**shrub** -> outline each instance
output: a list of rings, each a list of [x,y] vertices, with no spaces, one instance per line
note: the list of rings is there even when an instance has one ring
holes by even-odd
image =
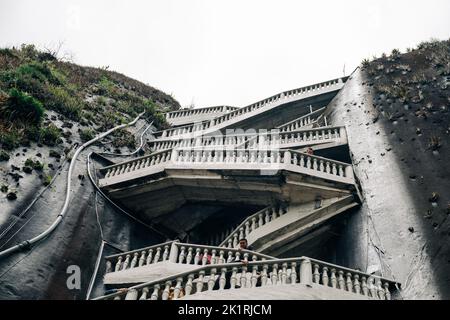
[[[401,52],[397,49],[393,49],[391,55],[391,57],[396,58],[398,58],[401,54]]]
[[[39,101],[32,97],[14,88],[9,91],[9,97],[5,105],[0,108],[0,116],[4,119],[8,121],[23,121],[29,123],[36,124],[40,123],[41,120],[44,113],[44,109],[42,105]]]
[[[364,68],[365,68],[369,67],[370,63],[369,59],[364,59],[361,64],[363,69]]]
[[[12,130],[8,131],[0,131],[0,141],[2,145],[2,148],[6,150],[12,150],[17,147],[18,147],[21,141],[21,136],[17,130]]]
[[[39,140],[44,144],[49,146],[53,146],[57,144],[58,143],[61,136],[61,133],[59,129],[53,124],[51,124],[47,126],[40,129],[40,135]]]
[[[104,95],[110,95],[112,94],[115,87],[114,83],[110,80],[104,75],[100,80],[98,84],[99,91],[98,92],[99,94]]]
[[[94,131],[91,129],[84,129],[80,131],[80,139],[84,142],[88,141],[94,138]]]
[[[0,162],[3,161],[9,161],[10,157],[8,153],[2,150],[0,152]]]
[[[37,171],[42,171],[44,166],[43,165],[40,161],[31,159],[32,158],[27,158],[24,164],[27,167],[29,167]]]
[[[49,108],[53,109],[73,120],[80,120],[82,111],[84,104],[78,96],[70,94],[65,88],[58,86],[49,86],[48,90],[51,96],[49,99],[48,104]]]
[[[43,175],[42,180],[44,186],[48,186],[51,182],[52,178],[52,176],[48,174],[44,174],[46,175]]]

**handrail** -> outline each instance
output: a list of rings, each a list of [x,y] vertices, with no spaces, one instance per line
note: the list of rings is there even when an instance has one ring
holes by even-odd
[[[246,223],[250,223],[253,219],[257,217],[259,218],[259,215],[265,213],[269,210],[273,209],[273,207],[271,206],[267,206],[267,207],[249,216],[240,223],[219,245],[221,247],[229,245],[229,241],[232,241],[232,246],[236,246],[237,244],[233,242],[234,234],[238,232],[242,229],[245,230],[246,224]],[[258,227],[260,227],[260,223],[258,220]],[[245,233],[244,236],[242,237],[245,237]]]
[[[252,149],[241,149],[225,150],[181,148],[165,150],[160,153],[147,156],[143,158],[138,158],[128,162],[117,164],[100,169],[101,172],[105,173],[105,178],[121,176],[125,173],[134,172],[155,166],[166,164],[161,170],[171,165],[175,168],[179,165],[185,166],[186,162],[196,167],[199,163],[205,166],[216,165],[222,166],[225,165],[238,164],[241,166],[257,164],[264,168],[276,166],[279,170],[287,166],[292,169],[303,171],[306,170],[307,174],[317,175],[324,178],[350,183],[354,183],[354,179],[353,170],[351,164],[338,161],[289,149],[270,148],[270,146],[264,150]]]
[[[168,150],[164,150],[156,152],[155,152],[151,154],[139,157],[134,158],[132,159],[117,163],[107,166],[100,168],[100,170],[103,170],[118,166],[119,165],[121,165],[136,162],[136,161],[145,159],[150,158],[156,155],[161,154],[167,153]]]
[[[323,107],[307,114],[297,118],[293,120],[276,127],[278,129],[280,129],[290,125],[291,124],[298,122],[300,120],[307,118],[320,112],[323,112],[326,108],[327,107]]]
[[[251,146],[255,146],[255,140],[257,140],[256,145],[266,146],[268,141],[275,141],[279,138],[281,148],[283,144],[316,142],[317,143],[341,138],[341,129],[345,130],[345,126],[324,126],[314,128],[285,131],[273,130],[262,133],[255,132],[230,134],[223,135],[219,134],[210,135],[193,138],[185,138],[177,140],[171,139],[159,139],[151,142],[154,153],[175,148],[183,148],[187,147],[199,149],[206,148],[220,149],[230,146],[237,148],[244,147],[248,144]],[[288,138],[292,138],[296,141],[284,141]],[[260,138],[267,140],[261,144]],[[304,135],[309,133],[309,135]]]
[[[196,113],[201,114],[208,113],[221,112],[225,107],[225,111],[238,109],[238,107],[223,105],[225,106],[213,106],[200,108],[188,109],[181,109],[173,111],[166,112],[165,114],[167,119],[172,119],[180,117],[184,117],[188,115],[182,115],[178,116],[177,114],[190,113]]]
[[[247,106],[238,109],[230,112],[224,115],[207,120],[203,121],[200,121],[197,123],[164,130],[157,132],[154,134],[165,133],[169,133],[186,129],[193,128],[192,132],[199,131],[194,128],[201,128],[201,130],[207,129],[242,114],[253,111],[262,107],[268,104],[272,103],[281,99],[294,96],[303,94],[303,93],[330,87],[346,80],[349,77],[343,77],[303,87],[286,91],[280,93]],[[169,136],[174,136],[170,134]]]
[[[244,250],[232,248],[225,248],[217,246],[200,245],[196,244],[181,243],[177,241],[170,241],[164,243],[105,257],[106,263],[106,274],[154,264],[160,262],[168,261],[174,263],[193,265],[197,265],[200,261],[203,265],[207,264],[207,256],[210,251],[211,255],[211,264],[217,264],[216,261],[227,261],[229,262],[243,254],[245,256],[251,256],[252,260],[265,259],[274,259],[274,257],[249,250]],[[224,256],[227,252],[227,257]]]
[[[303,256],[302,257],[255,261],[244,263],[229,263],[209,265],[165,277],[140,284],[128,288],[127,292],[118,292],[96,298],[93,300],[105,300],[122,297],[126,295],[125,300],[138,300],[138,290],[143,290],[140,299],[148,299],[149,288],[153,285],[154,291],[150,298],[156,301],[159,297],[160,284],[164,284],[165,288],[161,296],[162,300],[168,300],[170,288],[176,280],[174,299],[178,298],[181,290],[183,281],[187,278],[184,286],[186,295],[190,295],[193,289],[197,292],[202,292],[204,288],[205,277],[207,270],[209,273],[207,283],[207,291],[212,291],[218,275],[220,280],[220,290],[224,290],[227,272],[232,270],[233,274],[230,280],[232,289],[236,289],[237,272],[241,271],[240,287],[257,287],[258,267],[263,267],[260,286],[266,286],[269,279],[272,285],[279,284],[289,284],[299,283],[311,286],[314,284],[341,290],[375,299],[388,300],[392,298],[392,292],[400,289],[401,284],[393,280],[325,262]],[[248,286],[246,280],[248,272],[252,278]],[[193,283],[196,275],[198,276],[195,290]],[[270,266],[273,271],[268,273]],[[299,266],[299,272],[296,271]]]
[[[167,245],[171,244],[175,242],[175,240],[171,240],[166,242],[150,246],[138,249],[120,253],[118,254],[110,255],[105,257],[105,259],[111,259],[116,258],[120,256],[124,256],[128,254],[130,254],[139,253],[143,251],[147,251],[150,249],[152,249],[166,245]]]

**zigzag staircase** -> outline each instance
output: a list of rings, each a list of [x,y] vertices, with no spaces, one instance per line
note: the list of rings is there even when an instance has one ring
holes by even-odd
[[[231,127],[243,119],[253,117],[296,100],[331,90],[339,90],[343,80],[334,80],[322,84],[289,91],[240,109],[229,107],[216,107],[172,112],[165,116],[175,127],[158,133],[158,137],[149,143],[152,153],[146,156],[105,167],[99,170],[100,176],[99,185],[105,190],[120,189],[127,182],[138,186],[142,179],[160,181],[164,174],[176,172],[178,178],[184,171],[192,176],[193,172],[214,172],[220,170],[247,172],[251,174],[256,170],[288,171],[300,176],[290,177],[292,184],[314,189],[325,180],[323,197],[310,197],[306,201],[277,202],[249,215],[237,226],[218,232],[205,241],[206,245],[185,243],[172,241],[106,257],[106,271],[103,283],[109,287],[128,287],[127,292],[119,292],[96,298],[108,300],[247,299],[372,299],[390,300],[397,297],[400,284],[385,278],[303,256],[294,258],[277,258],[313,238],[323,225],[332,218],[358,205],[361,200],[346,188],[355,186],[352,165],[342,162],[305,153],[304,148],[325,149],[348,144],[345,127],[332,126],[323,115],[325,108],[314,110],[311,106],[309,113],[272,128],[269,133],[245,132],[222,135],[219,130]],[[238,249],[238,241],[243,238],[247,239],[252,251]],[[294,187],[281,192],[298,192]]]

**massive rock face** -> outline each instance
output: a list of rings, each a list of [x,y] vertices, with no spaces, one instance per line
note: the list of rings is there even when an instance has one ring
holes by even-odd
[[[334,125],[346,125],[355,172],[360,182],[364,202],[360,209],[350,218],[340,241],[337,255],[338,263],[345,265],[359,266],[361,270],[369,272],[377,271],[402,283],[402,294],[404,299],[450,299],[449,275],[450,271],[450,224],[448,220],[450,195],[450,168],[447,163],[450,158],[448,131],[441,141],[442,147],[436,152],[428,149],[428,133],[439,132],[435,121],[418,119],[413,111],[405,107],[405,112],[397,119],[389,119],[381,115],[373,103],[375,95],[365,72],[357,68],[344,87],[329,105],[326,112]],[[443,108],[436,116],[448,119],[448,109]],[[393,107],[388,100],[388,109]],[[440,195],[437,200],[433,193]],[[420,133],[415,129],[420,126]]]

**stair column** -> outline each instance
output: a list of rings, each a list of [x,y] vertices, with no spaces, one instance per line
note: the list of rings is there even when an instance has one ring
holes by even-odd
[[[308,259],[303,259],[300,265],[300,283],[303,284],[304,284],[310,287],[312,286],[312,270],[311,261]]]

